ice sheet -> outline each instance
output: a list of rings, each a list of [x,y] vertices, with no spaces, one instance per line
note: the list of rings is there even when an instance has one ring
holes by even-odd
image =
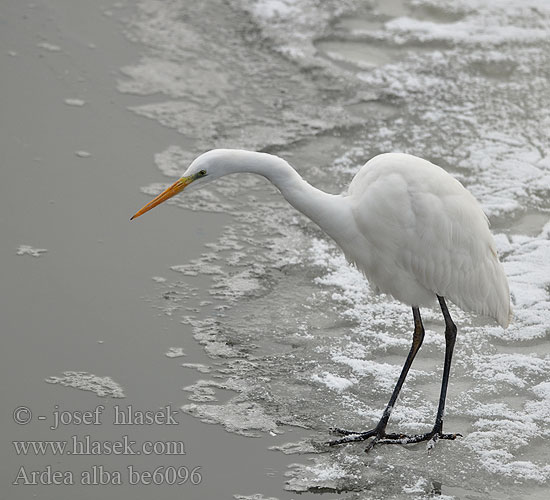
[[[412,317],[408,308],[383,295],[374,295],[362,275],[348,265],[335,244],[287,205],[265,181],[246,176],[226,178],[204,191],[192,192],[174,203],[186,209],[232,213],[233,221],[203,255],[190,262],[166,263],[191,283],[195,275],[211,281],[208,289],[191,292],[175,277],[160,285],[158,303],[166,292],[177,298],[177,313],[214,361],[208,377],[185,389],[191,393],[185,411],[209,423],[246,435],[281,432],[289,425],[311,428],[311,440],[278,448],[288,453],[309,454],[312,464],[289,469],[287,489],[339,495],[343,498],[415,498],[436,494],[449,498],[514,498],[539,495],[550,481],[548,380],[550,305],[550,90],[549,6],[543,1],[514,2],[448,1],[339,2],[236,0],[215,8],[207,1],[191,8],[182,1],[159,3],[147,0],[129,27],[130,36],[148,45],[148,52],[134,65],[125,67],[119,90],[147,96],[147,102],[132,107],[135,112],[181,132],[182,142],[158,152],[155,161],[164,175],[177,177],[198,152],[218,146],[269,150],[287,158],[309,182],[332,193],[342,191],[365,160],[382,151],[403,151],[425,157],[451,172],[480,200],[491,222],[501,257],[510,282],[515,318],[508,331],[451,306],[459,331],[446,413],[446,431],[464,433],[464,439],[441,443],[428,455],[424,446],[377,448],[367,456],[360,444],[329,450],[322,445],[332,425],[362,430],[376,425],[411,343]],[[444,326],[439,310],[422,310],[427,336],[392,415],[389,428],[413,433],[430,429],[435,415],[443,360]],[[212,400],[220,388],[236,394],[225,401]],[[156,184],[143,188],[149,195],[158,194],[164,185]]]

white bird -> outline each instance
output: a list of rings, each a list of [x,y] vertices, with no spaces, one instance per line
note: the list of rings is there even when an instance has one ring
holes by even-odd
[[[508,326],[511,316],[509,288],[485,214],[473,195],[443,169],[426,160],[408,154],[388,153],[375,156],[361,168],[352,181],[347,191],[339,195],[328,194],[310,185],[285,160],[270,154],[240,150],[218,149],[204,153],[194,160],[181,178],[132,216],[132,220],[185,189],[198,188],[217,178],[230,174],[243,172],[261,175],[274,184],[289,203],[321,227],[340,247],[348,260],[358,268],[375,288],[412,307],[414,326],[412,346],[389,402],[376,428],[363,432],[347,431],[336,427],[333,431],[346,437],[327,443],[332,445],[372,438],[366,451],[378,444],[427,442],[430,448],[440,439],[455,439],[459,434],[443,434],[443,418],[451,361],[457,330],[448,311],[445,300],[450,300],[460,308],[494,318],[504,329]],[[446,351],[439,403],[435,423],[430,432],[413,435],[386,432],[387,423],[407,374],[425,335],[419,308],[432,305],[437,297],[445,320]]]

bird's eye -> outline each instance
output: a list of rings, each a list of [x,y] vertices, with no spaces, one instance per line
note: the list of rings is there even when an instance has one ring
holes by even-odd
[[[202,169],[204,170],[200,170],[199,173],[200,176],[205,176],[207,174],[206,170]]]

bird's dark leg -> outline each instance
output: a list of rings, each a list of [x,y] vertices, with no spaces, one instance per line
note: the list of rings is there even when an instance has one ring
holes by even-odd
[[[423,441],[428,441],[428,449],[433,448],[439,439],[453,440],[462,434],[445,434],[442,432],[443,426],[443,417],[449,378],[452,357],[456,339],[457,329],[450,315],[443,297],[437,296],[445,321],[446,326],[445,333],[446,344],[444,368],[437,414],[433,429],[428,433],[410,436],[404,436],[395,438],[389,435],[382,439],[378,440],[378,444],[406,444],[417,443]]]
[[[443,297],[437,296],[444,316],[446,327],[445,331],[446,347],[444,368],[438,409],[433,429],[428,433],[409,436],[404,434],[386,434],[385,429],[399,392],[414,358],[423,341],[424,331],[418,308],[412,308],[415,322],[415,331],[413,337],[413,344],[393,393],[381,419],[375,429],[366,432],[356,433],[339,429],[332,429],[337,433],[344,435],[344,438],[329,442],[328,445],[333,445],[365,440],[369,438],[374,437],[367,448],[367,452],[377,444],[410,444],[428,440],[428,449],[432,448],[439,439],[455,440],[461,434],[446,434],[442,433],[445,403],[451,364],[457,331],[456,326],[452,320]]]
[[[445,332],[446,346],[444,368],[439,403],[435,422],[433,430],[434,434],[441,434],[443,425],[443,417],[445,405],[448,384],[452,358],[457,332],[457,328],[450,315],[444,299],[444,298],[438,295],[438,299],[445,321],[446,327]]]
[[[371,442],[368,449],[372,448],[376,442],[385,438],[394,439],[405,437],[407,436],[396,434],[386,435],[385,430],[393,408],[395,404],[403,384],[414,359],[423,342],[425,332],[418,307],[412,307],[415,326],[412,345],[398,380],[389,401],[377,426],[373,429],[365,432],[355,432],[333,427],[332,432],[346,436],[340,439],[331,441],[326,444],[331,446],[356,441],[363,441],[371,437],[375,437],[375,441]]]

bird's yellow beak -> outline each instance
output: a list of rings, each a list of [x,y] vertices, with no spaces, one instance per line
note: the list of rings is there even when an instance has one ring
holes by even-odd
[[[147,212],[158,205],[174,196],[181,192],[185,187],[195,180],[194,176],[188,177],[182,177],[172,185],[148,203],[129,219],[132,220],[138,217]]]

